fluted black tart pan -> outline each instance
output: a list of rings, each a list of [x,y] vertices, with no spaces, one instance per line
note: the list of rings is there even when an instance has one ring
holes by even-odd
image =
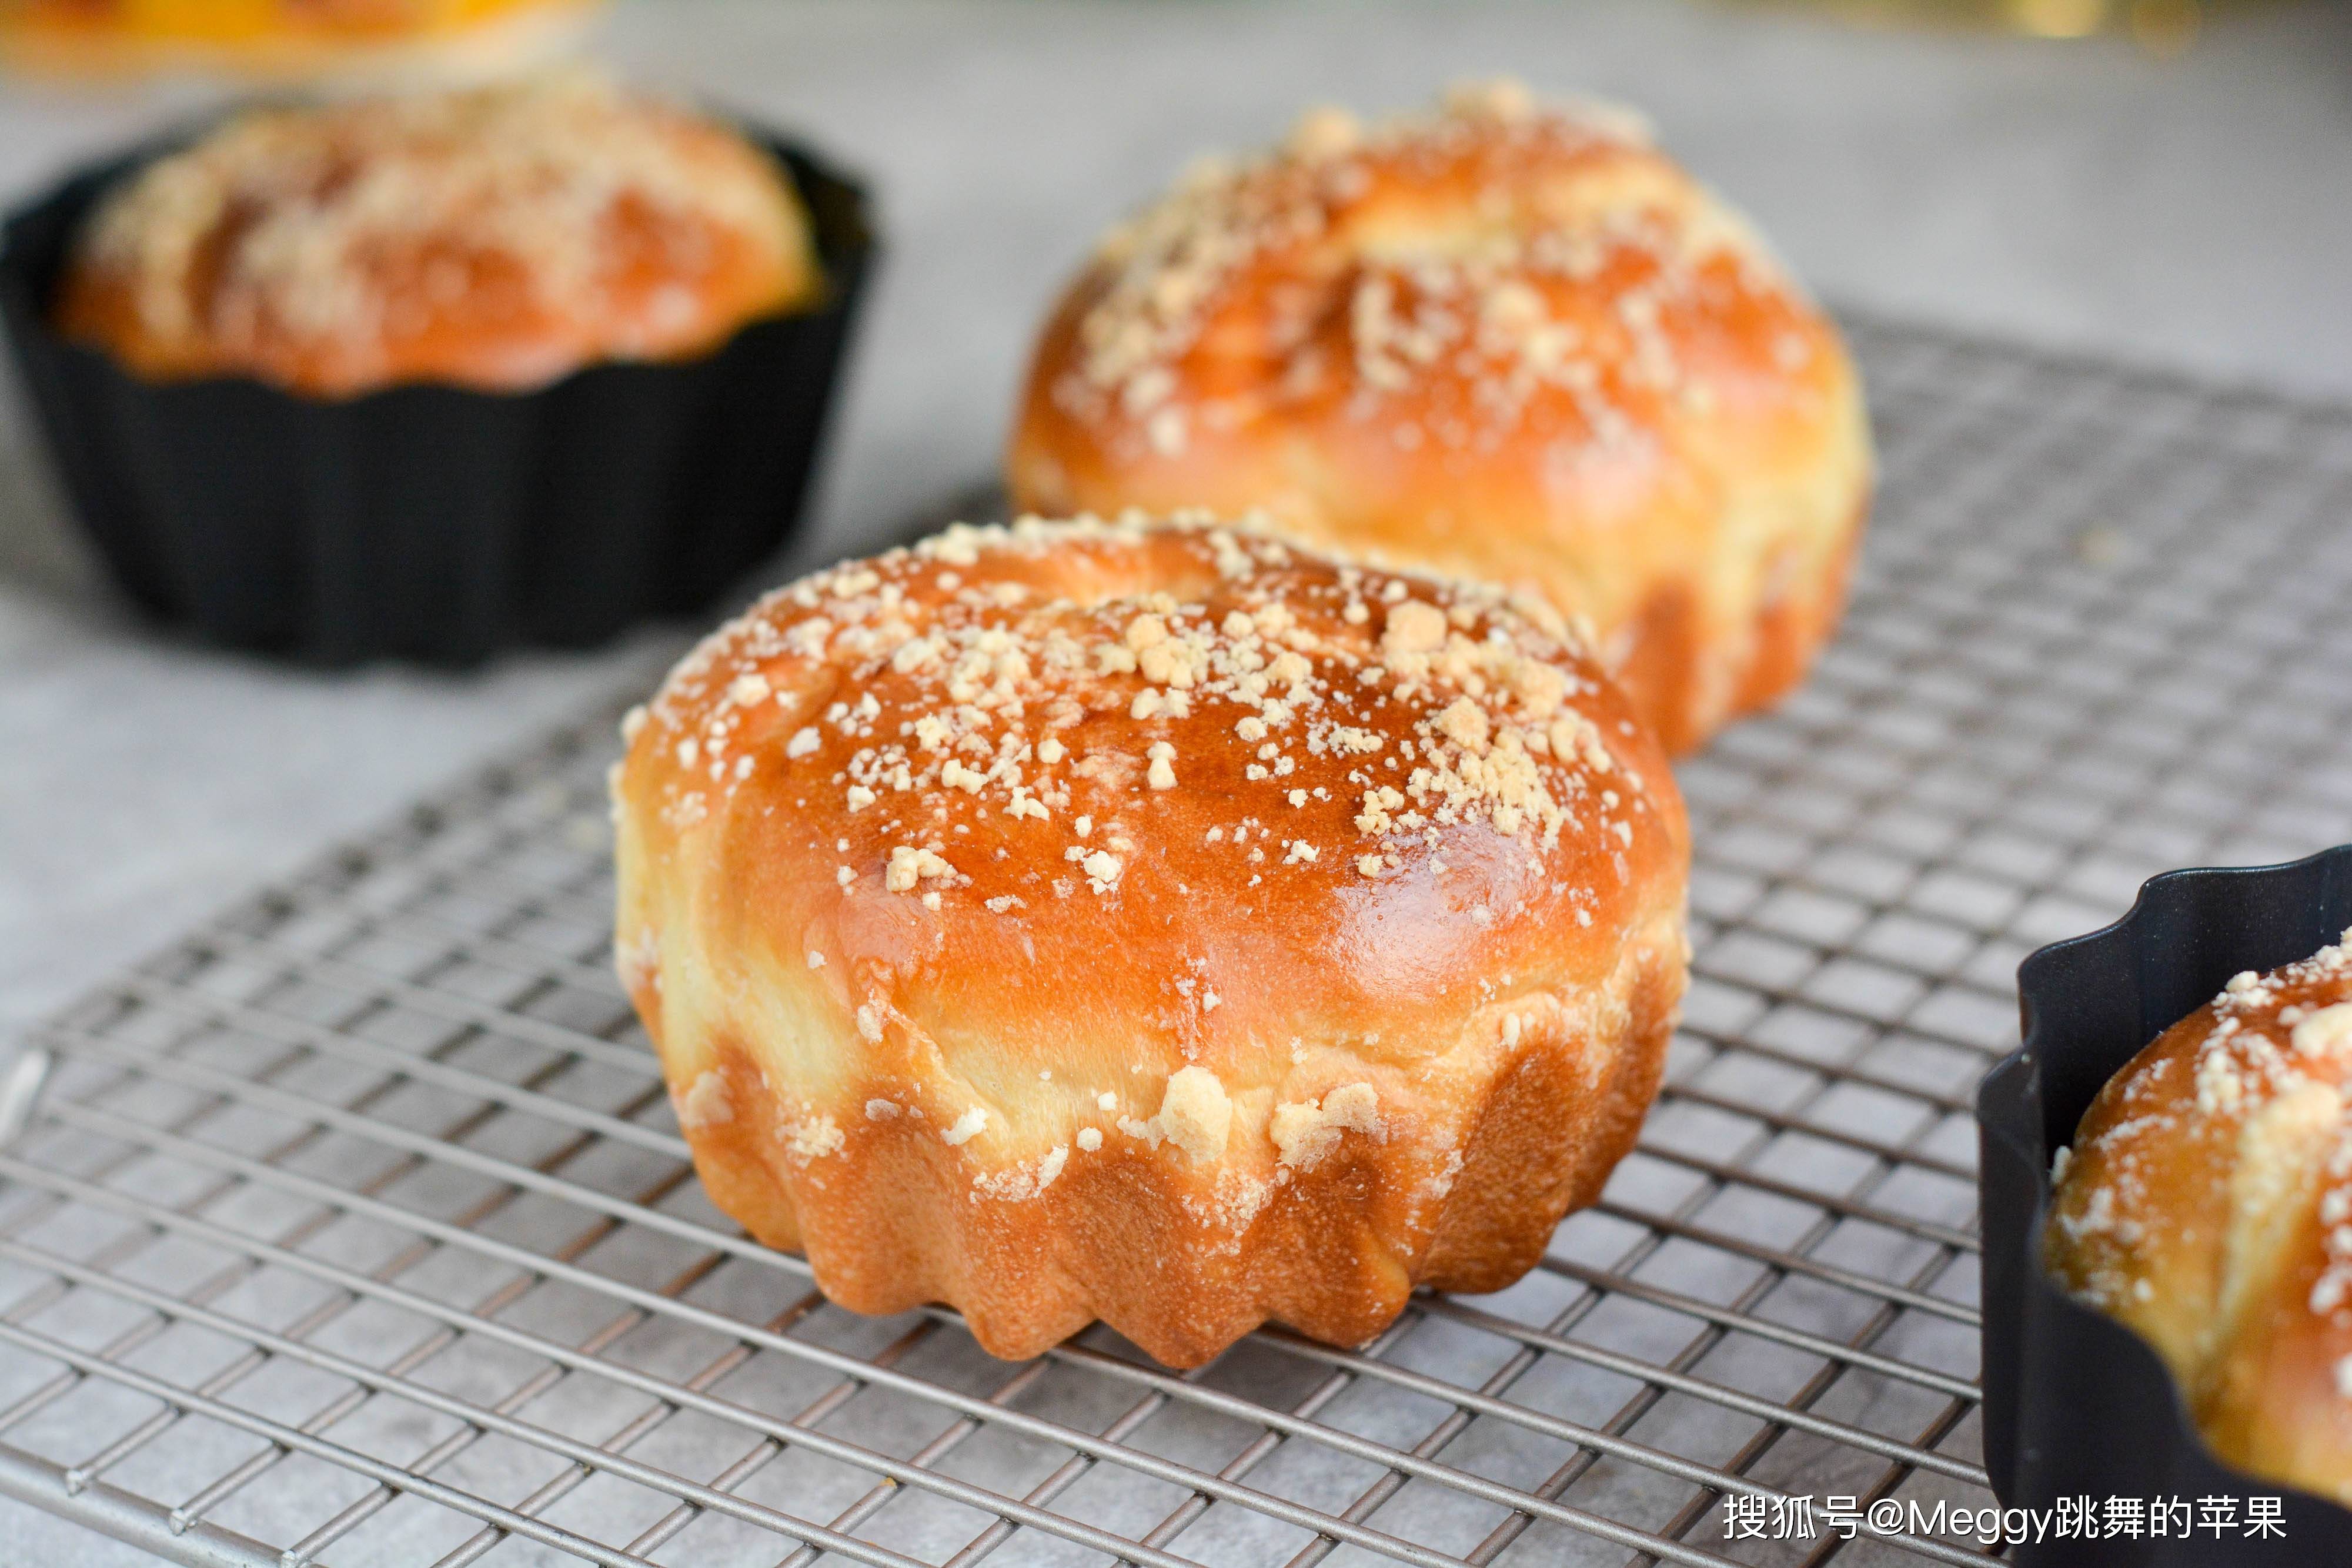
[[[2067,1296],[2042,1269],[2040,1239],[2051,1195],[2050,1165],[2106,1081],[2155,1037],[2211,998],[2237,971],[2274,969],[2336,941],[2352,923],[2352,844],[2280,866],[2179,871],[2147,881],[2127,915],[2100,931],[2039,949],[2020,968],[2024,1044],[1987,1075],[1978,1092],[1983,1253],[1983,1438],[1991,1487],[2006,1507],[2074,1512],[2086,1498],[2100,1520],[2096,1531],[2012,1546],[2016,1563],[2089,1568],[2323,1568],[2352,1563],[2352,1512],[2330,1500],[2230,1468],[2199,1437],[2172,1377],[2149,1345],[2115,1321]],[[2105,1517],[2108,1499],[2188,1503],[2193,1523],[2189,1535],[2109,1532]],[[2250,1531],[2250,1519],[2279,1499],[2278,1532]]]
[[[797,146],[745,129],[785,163],[811,215],[828,291],[818,308],[752,321],[711,352],[686,361],[594,364],[537,390],[510,393],[413,383],[342,400],[305,397],[248,378],[152,382],[51,329],[48,305],[75,234],[99,195],[138,165],[191,140],[186,132],[77,174],[7,219],[0,264],[0,313],[70,506],[121,588],[152,614],[207,643],[336,665],[383,657],[465,665],[511,645],[592,645],[644,619],[698,612],[789,537],[801,517],[875,240],[861,187]]]

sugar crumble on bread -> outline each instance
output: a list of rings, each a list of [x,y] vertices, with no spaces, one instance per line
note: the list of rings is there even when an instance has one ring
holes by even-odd
[[[1109,233],[1058,298],[1038,337],[1004,470],[1015,506],[1051,510],[1253,507],[1305,547],[1533,588],[1599,628],[1593,645],[1673,751],[1688,749],[1733,715],[1767,706],[1795,684],[1835,622],[1871,486],[1870,441],[1858,376],[1835,329],[1741,216],[1659,149],[1636,116],[1500,82],[1465,84],[1433,110],[1375,120],[1310,109],[1288,141],[1254,156],[1205,160]]]
[[[677,763],[666,808],[676,818],[726,809],[744,758],[778,745],[780,704],[794,716],[782,729],[782,761],[894,837],[879,864],[839,863],[842,886],[876,873],[891,894],[954,893],[995,881],[981,862],[961,864],[950,841],[992,821],[992,836],[1051,841],[1076,875],[978,901],[1118,894],[1129,866],[1118,827],[1097,839],[1097,821],[1148,821],[1150,796],[1186,789],[1188,759],[1245,751],[1241,775],[1216,782],[1234,810],[1207,839],[1281,871],[1374,876],[1467,821],[1543,848],[1580,814],[1629,848],[1650,807],[1607,786],[1616,766],[1601,731],[1573,700],[1595,688],[1563,662],[1580,654],[1567,624],[1545,607],[1476,585],[1407,580],[1346,567],[1324,580],[1286,580],[1287,547],[1197,520],[1184,524],[1204,567],[1202,597],[1186,601],[1163,591],[1088,604],[970,575],[983,559],[1020,560],[1087,539],[1140,541],[1150,525],[1134,517],[968,529],[782,589],[688,659],[650,710]],[[838,669],[862,695],[801,713],[812,671]],[[1267,831],[1276,810],[1313,819],[1309,831]],[[1256,584],[1235,599],[1223,591],[1239,558]],[[682,729],[689,706],[703,715],[692,734]]]
[[[1350,1131],[1376,1140],[1385,1135],[1386,1128],[1380,1116],[1377,1089],[1369,1082],[1359,1082],[1336,1088],[1318,1099],[1282,1103],[1275,1109],[1269,1133],[1279,1153],[1280,1166],[1292,1170],[1311,1171],[1338,1147],[1342,1134]]]
[[[735,1119],[688,1130],[712,1191],[761,1239],[806,1249],[831,1292],[877,1311],[903,1287],[962,1306],[990,1347],[1018,1351],[1053,1318],[987,1305],[990,1292],[1074,1292],[1160,1355],[1190,1363],[1267,1312],[1344,1341],[1396,1309],[1411,1279],[1477,1282],[1533,1262],[1533,1240],[1614,1165],[1655,1082],[1683,972],[1684,815],[1663,758],[1571,624],[1542,604],[1486,585],[1324,559],[1238,522],[1135,515],[955,528],[914,546],[814,573],[764,598],[685,657],[636,720],[620,779],[620,930],[658,930],[670,983],[632,990],[673,1078],[726,1066]],[[1286,1226],[1354,1236],[1370,1282],[1307,1279]],[[1169,1228],[1131,1312],[1092,1270],[1119,1267],[1139,1227]],[[1470,1254],[1437,1245],[1449,1207],[1467,1204]],[[1008,1278],[975,1261],[1013,1246],[1040,1248]],[[1213,1309],[1185,1294],[1202,1270],[1223,1279]]]
[[[1161,458],[1183,456],[1194,429],[1217,430],[1232,419],[1214,393],[1191,392],[1182,367],[1194,353],[1213,351],[1226,313],[1274,272],[1331,273],[1297,258],[1336,247],[1354,258],[1333,317],[1356,417],[1381,420],[1385,400],[1436,375],[1467,375],[1469,393],[1443,419],[1399,418],[1392,439],[1406,449],[1426,440],[1471,448],[1484,431],[1517,422],[1542,392],[1571,399],[1589,438],[1602,449],[1641,439],[1626,400],[1671,396],[1703,414],[1717,399],[1712,384],[1688,376],[1664,321],[1725,285],[1714,264],[1727,263],[1742,287],[1761,291],[1790,287],[1761,243],[1727,211],[1687,201],[1687,188],[1655,152],[1646,120],[1619,107],[1585,100],[1541,101],[1522,84],[1507,79],[1459,86],[1436,110],[1366,123],[1328,106],[1307,110],[1286,142],[1254,159],[1200,161],[1165,197],[1109,232],[1096,252],[1106,282],[1077,327],[1081,352],[1052,393],[1066,413],[1113,427]],[[1277,398],[1315,396],[1339,382],[1314,288],[1298,286],[1246,339],[1277,360],[1265,373]],[[1466,174],[1481,183],[1484,214],[1417,239],[1381,215],[1385,179],[1436,184]],[[1583,166],[1596,193],[1623,188],[1622,199],[1547,204],[1541,193]],[[1782,350],[1801,365],[1813,346],[1793,333]]]
[[[1304,573],[1288,545],[1201,517],[1161,522],[1133,516],[950,529],[914,547],[817,573],[777,591],[706,641],[628,727],[672,763],[660,810],[677,830],[727,819],[756,758],[841,803],[845,833],[820,843],[843,899],[874,884],[941,919],[1018,922],[1076,897],[1120,900],[1162,799],[1205,797],[1223,803],[1200,845],[1265,873],[1351,883],[1420,870],[1444,880],[1447,842],[1472,827],[1517,843],[1530,875],[1568,830],[1606,836],[1623,878],[1623,852],[1661,825],[1645,793],[1628,790],[1601,727],[1578,705],[1598,693],[1574,631],[1547,607],[1482,585],[1406,578],[1350,566]],[[1097,1097],[1114,1129],[1155,1149],[1164,1142],[1204,1160],[1223,1150],[1232,1107],[1215,1076],[1194,1064],[1173,1071],[1152,1114],[1124,1112],[1109,1091]],[[1132,550],[1148,546],[1191,563],[1194,589],[1081,596],[1033,591],[1022,574],[1076,549]],[[1366,1082],[1278,1109],[1273,1122],[1284,1167],[1312,1169],[1345,1131],[1381,1135],[1376,1091]],[[992,1124],[978,1103],[951,1117],[940,1138],[960,1146]],[[885,1040],[889,1010],[869,999],[854,1009],[861,1039]],[[1172,983],[1203,1019],[1226,998],[1181,977]],[[1505,1044],[1518,1044],[1518,1019],[1500,1025]],[[805,967],[826,968],[823,948],[808,947]]]
[[[688,1129],[725,1124],[732,1120],[732,1109],[724,1078],[716,1071],[706,1071],[696,1077],[683,1094],[675,1097],[675,1113],[681,1127]]]
[[[243,111],[187,147],[145,164],[103,199],[81,241],[63,306],[69,329],[100,338],[135,367],[165,375],[246,373],[330,396],[416,377],[522,386],[592,359],[662,357],[700,347],[749,318],[808,298],[821,285],[798,200],[773,158],[729,129],[580,70],[488,87]],[[119,290],[121,309],[100,308]]]

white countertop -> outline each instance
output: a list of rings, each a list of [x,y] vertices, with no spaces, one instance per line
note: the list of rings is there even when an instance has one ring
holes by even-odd
[[[851,549],[990,467],[1033,322],[1094,231],[1202,148],[1269,139],[1305,100],[1404,105],[1455,76],[1511,70],[1549,89],[1597,91],[1646,107],[1669,146],[1750,212],[1831,300],[2348,400],[2352,391],[2352,17],[2344,7],[2279,4],[2225,19],[2180,58],[2158,61],[2119,41],[2037,42],[1967,34],[1846,29],[1777,5],[1602,0],[1563,5],[945,3],[646,0],[610,19],[604,53],[644,79],[693,89],[804,134],[873,179],[889,252],[866,320],[810,553]],[[99,584],[59,519],[11,390],[0,393],[0,1051],[23,1025],[206,911],[486,755],[650,670],[661,634],[597,657],[516,658],[468,680],[383,670],[334,678],[191,651],[141,631]],[[82,97],[0,89],[0,196],[11,202],[53,173],[204,100],[196,88]],[[59,1564],[146,1562],[139,1553],[0,1503],[0,1558]]]

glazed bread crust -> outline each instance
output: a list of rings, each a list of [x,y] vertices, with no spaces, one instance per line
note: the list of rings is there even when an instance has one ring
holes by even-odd
[[[2170,1028],[2113,1077],[2084,1117],[2071,1149],[2062,1153],[2043,1252],[2053,1279],[2146,1338],[2169,1367],[2205,1439],[2226,1462],[2352,1504],[2352,947],[2338,945],[2266,975],[2241,974],[2210,1003]]]
[[[1631,115],[1596,106],[1546,107],[1507,82],[1457,92],[1442,112],[1363,128],[1337,110],[1309,113],[1285,147],[1241,166],[1205,162],[1156,205],[1112,231],[1054,309],[1037,345],[1007,457],[1015,504],[1045,510],[1259,507],[1298,539],[1377,559],[1534,588],[1592,625],[1604,658],[1673,751],[1692,748],[1728,717],[1770,703],[1799,680],[1839,619],[1848,568],[1869,504],[1871,456],[1859,380],[1837,333],[1737,215],[1655,149]]]
[[[692,654],[638,717],[616,783],[620,970],[656,1043],[699,1171],[713,1199],[769,1245],[804,1251],[833,1300],[871,1313],[950,1301],[994,1354],[1032,1355],[1100,1317],[1165,1363],[1196,1365],[1268,1317],[1332,1343],[1357,1343],[1392,1321],[1414,1284],[1491,1291],[1532,1267],[1561,1214],[1595,1197],[1654,1094],[1685,974],[1685,821],[1661,750],[1548,606],[1515,610],[1500,591],[1335,565],[1269,539],[1204,525],[1080,522],[950,533],[781,590]]]
[[[55,305],[58,326],[150,380],[247,375],[312,396],[347,396],[401,382],[431,382],[496,391],[531,389],[593,361],[685,358],[713,348],[747,321],[813,300],[824,287],[806,216],[776,160],[732,131],[584,75],[507,87],[243,114],[183,151],[142,167],[105,198],[79,241]]]

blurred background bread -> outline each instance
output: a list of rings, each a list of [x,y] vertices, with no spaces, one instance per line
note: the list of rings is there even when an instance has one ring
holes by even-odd
[[[88,78],[194,70],[270,79],[346,78],[423,81],[486,77],[544,63],[574,44],[597,0],[7,0],[0,5],[0,65],[45,75]]]
[[[1618,693],[1545,606],[1516,611],[1499,591],[1358,570],[1220,528],[1035,523],[948,535],[782,589],[702,645],[627,727],[631,749],[616,777],[619,970],[651,1035],[706,1188],[769,1245],[804,1251],[833,1300],[868,1313],[950,1301],[995,1354],[1034,1355],[1100,1317],[1164,1363],[1197,1365],[1269,1316],[1335,1343],[1358,1343],[1393,1320],[1414,1285],[1493,1291],[1533,1267],[1564,1210],[1594,1201],[1655,1092],[1685,973],[1685,820],[1663,755]]]
[[[1456,89],[1440,110],[1366,126],[1339,109],[1309,111],[1284,146],[1239,164],[1204,159],[1164,198],[1109,233],[1052,313],[1036,348],[1006,464],[1016,505],[1048,509],[1202,505],[1231,514],[1263,507],[1276,526],[1315,544],[1538,590],[1592,625],[1604,658],[1673,750],[1692,748],[1728,717],[1771,702],[1799,680],[1834,624],[1868,503],[1872,462],[1860,385],[1838,334],[1741,219],[1656,149],[1634,116],[1591,104],[1544,104],[1507,80]]]
[[[2067,1289],[2140,1333],[2170,1368],[2200,1431],[2223,1461],[2352,1504],[2352,946],[2337,945],[2268,974],[2241,973],[2209,1004],[2173,1026],[2116,1073],[2084,1114],[2071,1149],[2062,1150],[2043,1249],[2048,1269]]]
[[[341,396],[411,381],[510,391],[538,386],[589,362],[680,359],[714,347],[747,321],[814,301],[824,290],[805,214],[777,159],[731,129],[579,72],[498,87],[249,111],[131,175],[94,214],[58,293],[58,326],[151,380],[245,375],[315,396]]]

